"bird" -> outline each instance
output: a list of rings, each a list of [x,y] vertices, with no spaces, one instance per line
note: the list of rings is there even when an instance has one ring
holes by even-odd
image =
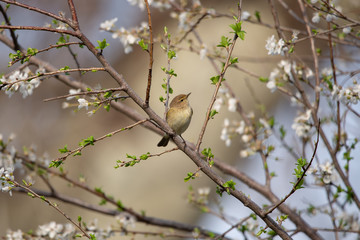
[[[167,111],[166,116],[166,120],[171,129],[173,129],[175,133],[181,136],[181,134],[185,132],[189,125],[190,124],[193,113],[193,109],[191,107],[189,103],[188,98],[191,93],[187,93],[189,94],[182,94],[178,95],[171,101],[169,110]],[[167,133],[160,141],[157,145],[159,147],[166,147],[170,139],[170,137]]]

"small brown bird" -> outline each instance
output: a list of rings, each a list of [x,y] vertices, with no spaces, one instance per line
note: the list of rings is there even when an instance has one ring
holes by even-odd
[[[166,120],[169,126],[173,129],[176,134],[180,135],[185,132],[189,125],[192,117],[193,111],[190,105],[189,104],[188,98],[191,93],[187,94],[181,94],[177,96],[171,101],[169,110],[167,112],[166,116]],[[170,139],[170,135],[165,135],[157,145],[158,147],[163,146],[163,147],[167,146],[168,143]]]

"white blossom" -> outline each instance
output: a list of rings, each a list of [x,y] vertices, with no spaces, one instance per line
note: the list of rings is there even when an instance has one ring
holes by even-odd
[[[113,28],[116,21],[117,23],[118,19],[119,18],[114,18],[110,20],[107,20],[104,22],[100,24],[100,28],[103,32],[105,30],[107,31],[111,30],[112,26]]]
[[[126,227],[128,226],[135,227],[136,218],[132,215],[128,213],[124,212],[123,212],[116,216],[116,218],[117,220],[122,227]]]
[[[265,48],[268,50],[268,55],[283,55],[285,51],[287,51],[288,48],[287,48],[284,40],[282,39],[281,39],[278,41],[276,40],[274,35],[273,35],[267,39],[266,42]]]
[[[275,79],[273,78],[274,79],[269,79],[269,80],[266,85],[266,87],[270,89],[272,93],[273,92],[277,89],[277,88]]]
[[[137,5],[142,11],[144,10],[146,6],[144,1],[142,0],[126,0],[132,5]],[[149,5],[151,5],[151,4],[153,0],[148,0]]]
[[[294,30],[292,34],[292,40],[291,41],[293,42],[297,40],[298,40],[298,36],[300,32],[298,30]]]
[[[228,110],[231,112],[236,112],[237,106],[237,99],[235,98],[232,98],[228,99]]]
[[[298,115],[299,116],[295,118],[293,123],[292,125],[292,129],[294,129],[297,136],[298,135],[300,137],[306,137],[309,132],[311,128],[311,126],[308,122],[311,116],[311,111],[310,109],[305,112],[305,113]]]
[[[84,107],[85,107],[87,111],[88,109],[89,103],[86,99],[80,98],[79,97],[78,102],[79,103],[78,108],[79,110]]]
[[[202,187],[204,188],[199,188],[198,190],[198,194],[204,196],[206,196],[210,194],[210,188],[208,187]]]
[[[348,34],[352,31],[352,28],[350,27],[347,27],[343,28],[342,32],[343,30],[343,33]]]
[[[9,192],[10,196],[12,196],[12,194],[11,189],[15,186],[10,182],[14,181],[14,178],[13,173],[14,169],[9,167],[5,169],[6,168],[2,167],[0,169],[0,187],[2,192]]]
[[[245,158],[249,157],[250,156],[248,150],[241,150],[239,154],[240,154],[240,157]]]
[[[200,58],[200,60],[206,59],[205,58],[207,55],[208,50],[206,45],[204,43],[201,47],[199,54]]]
[[[335,175],[333,173],[333,166],[328,160],[325,164],[321,164],[319,165],[321,172],[323,176],[323,181],[325,184],[329,184],[331,182],[335,180]]]
[[[213,109],[217,111],[218,112],[219,112],[224,102],[223,98],[222,97],[218,97],[218,99],[217,97],[213,105]]]
[[[77,94],[81,92],[81,89],[70,89],[69,91],[69,95],[72,95]],[[68,100],[68,101],[76,97],[74,96],[70,96],[65,99]]]
[[[250,18],[251,14],[247,11],[243,11],[241,14],[241,20],[248,20]]]
[[[53,221],[49,223],[44,225],[40,225],[38,228],[37,233],[39,236],[49,236],[50,239],[54,239],[63,229],[63,227],[61,224],[57,224],[57,223]]]
[[[313,15],[312,20],[313,23],[319,23],[320,21],[320,13],[319,12],[315,12]]]
[[[25,239],[23,237],[23,232],[19,229],[16,231],[14,231],[8,230],[6,236],[6,240],[21,240]]]
[[[335,19],[335,16],[329,13],[326,15],[326,21],[329,22],[330,22]]]
[[[178,17],[178,19],[179,23],[178,28],[185,31],[186,30],[190,27],[189,26],[187,22],[187,17],[188,19],[189,13],[187,12],[182,12]]]
[[[244,134],[245,130],[245,123],[242,119],[242,121],[240,121],[239,125],[235,130],[236,133],[240,135]]]
[[[14,71],[6,80],[3,76],[0,82],[8,84],[10,86],[6,86],[3,88],[6,94],[10,97],[16,92],[18,91],[23,94],[22,95],[24,99],[25,98],[30,95],[32,95],[34,89],[38,87],[40,85],[40,81],[39,78],[34,78],[28,81],[26,79],[30,78],[31,70],[27,67],[20,71],[18,70]],[[39,71],[40,67],[39,69],[36,71]]]

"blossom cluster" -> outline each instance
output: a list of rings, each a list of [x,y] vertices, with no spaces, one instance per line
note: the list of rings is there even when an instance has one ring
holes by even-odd
[[[230,120],[226,118],[224,121],[223,128],[221,132],[221,137],[220,135],[221,140],[225,141],[226,146],[230,147],[232,140],[236,137],[240,137],[241,141],[245,147],[239,154],[243,159],[252,155],[256,152],[265,148],[263,143],[272,133],[272,128],[270,125],[268,120],[261,118],[257,121],[257,123],[250,126],[247,126],[243,120],[239,121],[233,120],[235,121],[230,122]],[[247,115],[247,118],[253,122],[255,122],[255,116],[252,112]]]
[[[12,182],[13,180],[14,182],[13,168],[7,168],[1,167],[0,170],[0,187],[2,192],[9,192],[10,195],[12,195],[11,190],[14,186]]]
[[[326,184],[333,183],[337,182],[338,176],[334,170],[334,166],[328,161],[323,164],[315,165],[309,169],[308,173],[313,175],[316,177],[316,181],[318,184],[322,184],[322,183]]]
[[[160,10],[168,9],[172,7],[171,6],[169,2],[169,0],[148,0],[149,6],[156,8]],[[131,5],[135,5],[139,7],[142,11],[144,11],[146,7],[144,0],[127,0]],[[198,1],[200,0],[196,0]]]
[[[268,55],[284,55],[284,54],[288,49],[288,48],[284,40],[281,37],[278,41],[276,40],[274,35],[273,35],[267,39],[266,42],[265,48],[268,50]]]
[[[33,92],[35,88],[37,88],[40,84],[40,79],[37,77],[30,79],[33,75],[32,71],[27,67],[23,68],[25,69],[15,71],[8,77],[2,76],[0,79],[0,87],[2,84],[2,90],[10,97],[16,92],[20,92],[25,99],[28,96],[32,95]],[[40,67],[36,70],[35,74],[37,75],[45,72],[45,69],[42,67]]]
[[[236,112],[238,100],[235,98],[233,98],[225,87],[220,87],[218,96],[217,97],[212,108],[218,112],[220,112],[220,110],[225,103],[225,102],[227,103],[228,111],[232,112]]]
[[[355,84],[356,85],[345,88],[341,86],[335,85],[333,87],[331,94],[334,100],[337,100],[343,103],[344,104],[349,104],[349,103],[353,104],[357,104],[359,100],[360,96],[360,84],[357,84],[355,81]]]
[[[100,24],[100,30],[110,32],[112,33],[112,38],[115,39],[119,39],[122,44],[123,44],[124,50],[126,54],[130,53],[133,49],[132,45],[133,45],[139,42],[141,38],[145,38],[148,34],[148,23],[144,22],[141,23],[140,27],[136,27],[129,30],[128,30],[123,27],[119,29],[115,29],[115,23],[116,23],[118,19],[116,18],[112,18],[114,19],[108,20]]]
[[[93,115],[98,111],[103,104],[104,108],[108,110],[110,101],[119,99],[124,98],[124,97],[120,95],[120,93],[115,94],[109,93],[99,94],[93,93],[95,94],[85,94],[83,95],[88,95],[87,99],[85,96],[80,97],[81,95],[81,89],[70,89],[69,92],[69,96],[65,99],[68,101],[64,102],[63,101],[62,107],[63,109],[71,107],[77,107],[77,110],[85,109],[88,110],[91,106],[95,108],[87,113],[88,117]],[[101,86],[99,85],[95,87],[94,86],[94,91],[101,90]],[[72,103],[67,102],[73,99],[76,99],[77,103],[72,104]]]
[[[305,138],[311,135],[311,133],[310,131],[313,125],[311,123],[311,109],[308,109],[305,113],[299,112],[296,118],[295,118],[291,127],[295,131],[296,135],[300,137]]]
[[[283,85],[284,83],[289,81],[293,81],[294,79],[293,73],[300,79],[307,79],[307,80],[314,76],[313,72],[310,68],[296,64],[296,62],[292,62],[288,60],[281,60],[278,64],[276,68],[273,69],[268,78],[268,80],[266,86],[268,88],[273,92],[278,88],[276,87]]]
[[[331,22],[337,19],[336,11],[338,12],[342,12],[342,7],[337,5],[335,5],[335,0],[331,0],[328,4],[337,11],[332,10],[334,9],[329,9],[325,15],[322,11],[314,12],[312,20],[313,23],[319,23],[322,16],[324,17],[327,22]],[[313,4],[316,4],[321,1],[317,0],[311,0],[312,5]]]
[[[27,239],[41,240],[44,239],[59,239],[64,240],[77,238],[75,237],[83,234],[78,230],[70,223],[63,224],[52,221],[43,225],[38,226],[38,228],[31,234],[26,233],[19,230],[16,231],[8,230],[6,235],[6,239],[18,240]],[[92,234],[98,240],[102,240],[107,239],[115,235],[110,226],[105,230],[102,229],[97,226],[97,218],[93,221],[86,226],[86,231],[89,235]]]

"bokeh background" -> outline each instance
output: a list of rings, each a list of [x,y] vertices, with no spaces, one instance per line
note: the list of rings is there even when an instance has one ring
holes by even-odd
[[[216,187],[205,175],[184,184],[184,178],[187,173],[196,171],[196,166],[181,152],[174,152],[150,159],[130,168],[114,169],[117,159],[125,160],[127,153],[137,156],[147,152],[158,153],[164,150],[155,147],[161,136],[140,127],[129,130],[83,150],[82,156],[68,159],[64,167],[75,180],[81,174],[85,176],[90,187],[100,187],[107,193],[122,201],[127,206],[137,211],[145,210],[146,215],[172,220],[201,224],[211,229],[212,220],[201,218],[199,211],[187,203],[187,190],[190,185],[196,189],[200,187],[210,187],[212,198],[217,198],[215,192]],[[55,79],[47,79],[35,90],[33,95],[24,99],[18,93],[9,98],[4,93],[0,93],[0,132],[6,140],[13,132],[16,136],[14,144],[20,151],[24,145],[35,147],[39,156],[46,152],[52,160],[60,156],[58,149],[67,144],[70,149],[76,147],[79,141],[90,136],[99,137],[117,129],[124,127],[132,123],[127,117],[113,110],[109,112],[101,110],[89,118],[83,109],[76,113],[70,109],[62,109],[62,100],[47,102],[42,101],[50,97],[66,95],[70,89]],[[92,42],[106,38],[110,45],[103,53],[141,97],[145,96],[147,79],[148,55],[136,46],[131,54],[125,55],[122,44],[108,33],[99,31],[100,22],[118,17],[117,27],[135,27],[148,20],[145,12],[123,0],[87,1],[75,1],[82,30]],[[217,75],[208,60],[201,60],[198,55],[187,51],[179,51],[171,66],[179,76],[171,79],[174,95],[191,92],[190,100],[194,113],[191,125],[183,136],[187,141],[196,142],[214,89],[209,80],[212,76]],[[40,201],[19,193],[13,193],[12,198],[7,194],[0,194],[0,236],[4,236],[7,229],[21,229],[25,231],[54,220],[63,224],[66,219]],[[226,74],[226,78],[247,111],[260,112],[259,102],[263,103],[268,111],[279,114],[285,123],[295,116],[296,110],[289,107],[289,101],[276,93],[272,93],[259,81],[237,70],[231,69]],[[275,31],[246,22],[242,25],[247,33],[245,41],[240,41],[236,44],[234,55],[239,57],[241,67],[262,76],[267,76],[280,59],[266,54],[265,41]],[[225,105],[217,116],[209,124],[202,147],[211,147],[216,157],[232,164],[251,174],[260,181],[264,177],[260,174],[262,167],[259,159],[248,160],[240,159],[241,141],[235,139],[230,147],[226,147],[220,136],[224,118],[241,119],[237,114],[228,112]],[[217,45],[222,35],[230,36],[228,25],[232,23],[231,18],[205,19],[197,30],[209,49]],[[166,54],[155,44],[151,107],[162,116],[164,108],[158,99],[163,92],[161,85],[165,76],[160,67],[167,65]],[[56,42],[58,38],[56,34],[41,32],[17,31],[19,42],[24,47],[43,48]],[[41,26],[51,22],[50,18],[17,7],[11,6],[8,12],[14,25],[30,25]],[[173,36],[178,36],[177,21],[169,17],[169,12],[152,9],[154,35],[162,34],[165,25]],[[75,219],[79,216],[89,222],[96,218],[102,227],[114,223],[114,218],[87,211],[56,201],[69,216]],[[294,161],[288,161],[285,153],[276,166],[284,169],[284,178],[275,182],[277,193],[282,194],[288,193]],[[66,65],[76,67],[70,55],[65,49],[48,51],[38,56],[60,68]],[[66,1],[29,0],[25,3],[56,13],[61,10],[69,17],[69,13]],[[266,1],[245,1],[242,8],[252,14],[257,10],[261,12],[262,20],[267,23],[272,23],[272,17]],[[102,88],[118,86],[107,74],[98,72],[81,76],[82,81],[93,86],[100,84]],[[101,200],[66,185],[62,180],[51,180],[58,188],[60,192],[83,199],[95,204]],[[236,11],[236,1],[230,0],[203,0],[202,4],[219,12]],[[229,197],[224,196],[224,208],[236,217],[250,213],[244,207],[234,203]],[[84,50],[76,49],[81,67],[100,66],[95,58]],[[14,67],[8,68],[8,55],[11,51],[0,43],[0,73],[9,73]],[[283,8],[278,7],[282,23],[286,26],[299,27]],[[359,2],[348,0],[342,5],[345,12],[359,7]],[[37,180],[35,187],[45,187]],[[304,49],[300,55],[306,56],[308,49]],[[246,194],[250,190],[240,184]],[[73,77],[79,79],[78,75],[72,73]],[[21,173],[17,172],[17,176],[22,177]],[[216,222],[217,228],[222,224]]]

